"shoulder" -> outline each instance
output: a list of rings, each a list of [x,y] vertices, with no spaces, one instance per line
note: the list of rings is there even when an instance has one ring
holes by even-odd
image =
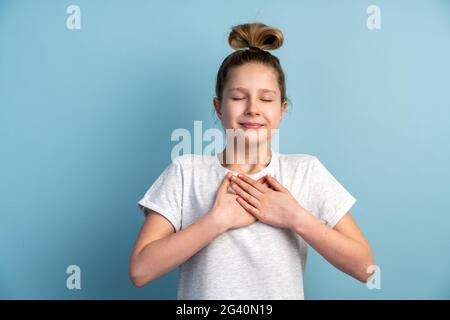
[[[283,154],[279,153],[278,156],[279,161],[282,165],[293,166],[309,166],[315,163],[318,159],[316,156],[308,154]]]
[[[191,154],[185,154],[174,157],[172,160],[172,163],[179,166],[184,167],[203,164],[208,163],[214,160],[214,157],[209,155],[205,155]]]

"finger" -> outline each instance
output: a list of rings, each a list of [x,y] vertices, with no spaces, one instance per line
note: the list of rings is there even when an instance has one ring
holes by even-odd
[[[251,185],[247,183],[241,179],[237,177],[232,177],[231,179],[231,183],[237,184],[241,189],[245,190],[245,192],[254,197],[258,199],[260,199],[263,195],[263,193],[258,190]]]
[[[239,174],[238,177],[248,184],[252,186],[256,189],[262,193],[264,193],[265,189],[261,187],[261,184],[259,184],[253,179],[243,174]],[[258,181],[264,178],[265,177],[263,177],[258,180]]]
[[[287,190],[284,186],[279,183],[276,179],[268,174],[266,177],[267,181],[269,184],[271,186],[277,191],[283,192]]]
[[[227,193],[227,190],[230,184],[230,179],[231,173],[227,173],[224,178],[218,190],[218,193]]]
[[[231,186],[237,195],[244,199],[246,201],[254,207],[257,208],[259,207],[259,203],[258,199],[257,199],[250,194],[248,193],[244,190],[238,185],[236,183],[232,183]]]
[[[257,180],[257,184],[258,183],[262,186],[264,190],[267,190],[269,187],[269,185],[266,179],[266,176],[264,176],[260,178]]]
[[[232,182],[239,184],[240,187],[256,198],[260,199],[263,195],[265,190],[252,179],[252,183],[256,185],[256,187],[253,185],[245,181],[242,177],[238,176],[239,177],[233,177],[231,178]]]
[[[247,212],[251,214],[257,219],[258,219],[259,215],[259,210],[254,207],[246,202],[245,200],[240,197],[237,197],[236,200]]]

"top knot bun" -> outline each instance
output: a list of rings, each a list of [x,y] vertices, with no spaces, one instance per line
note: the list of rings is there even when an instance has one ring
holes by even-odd
[[[283,43],[283,36],[282,32],[278,29],[261,23],[250,23],[248,24],[242,24],[235,26],[233,26],[229,36],[228,41],[231,47],[237,50],[240,49],[253,47],[258,48],[262,50],[274,50],[279,48]]]

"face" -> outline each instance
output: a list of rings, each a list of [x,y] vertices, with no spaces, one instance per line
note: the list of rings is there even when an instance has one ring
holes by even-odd
[[[270,141],[272,129],[278,129],[282,118],[286,109],[286,101],[281,102],[281,92],[278,84],[276,71],[272,67],[264,65],[260,63],[247,63],[241,66],[236,67],[230,70],[222,95],[222,102],[214,97],[214,105],[218,116],[222,122],[224,129],[241,129],[245,131],[252,130],[259,133],[263,130],[267,133],[266,138]]]

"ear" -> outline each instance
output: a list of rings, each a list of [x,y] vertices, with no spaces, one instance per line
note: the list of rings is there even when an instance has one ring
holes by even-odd
[[[284,100],[281,105],[281,118],[282,120],[284,116],[286,111],[287,105],[287,100]]]
[[[214,97],[213,100],[213,102],[216,113],[220,120],[222,120],[221,105],[221,104],[220,100],[216,97]]]

